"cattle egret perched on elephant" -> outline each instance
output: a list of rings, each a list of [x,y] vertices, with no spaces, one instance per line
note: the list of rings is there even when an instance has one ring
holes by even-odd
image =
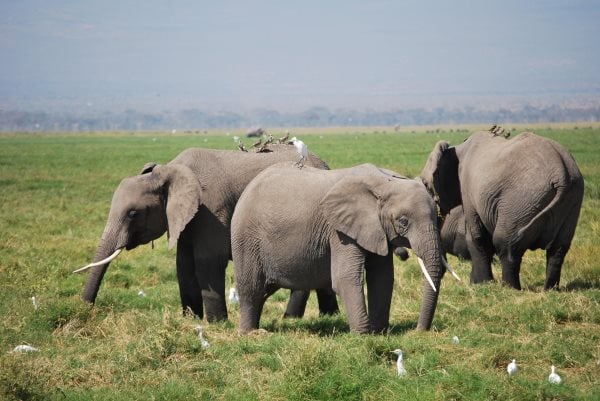
[[[289,131],[286,131],[285,135],[277,140],[277,143],[282,144],[283,144],[287,142],[289,137]]]
[[[516,374],[518,370],[518,369],[515,358],[514,360],[513,358],[512,362],[509,363],[507,367],[507,372],[509,376],[512,376]]]
[[[304,166],[304,162],[307,160],[308,156],[308,149],[304,142],[294,137],[291,141],[299,155],[300,155],[300,159],[295,165],[301,168]]]
[[[402,350],[398,349],[392,351],[392,353],[398,356],[396,364],[397,366],[397,376],[401,377],[406,375],[407,372],[404,366],[403,361],[403,354]]]
[[[554,365],[552,365],[551,368],[551,372],[548,378],[548,381],[553,384],[560,384],[562,381],[561,377],[556,373],[556,369]]]
[[[245,146],[241,141],[242,140],[238,140],[238,149],[244,152],[248,152],[247,148]]]

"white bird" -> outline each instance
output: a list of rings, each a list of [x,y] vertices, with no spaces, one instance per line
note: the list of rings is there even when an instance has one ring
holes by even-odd
[[[514,360],[513,358],[512,362],[509,363],[507,367],[507,372],[509,376],[512,376],[516,374],[518,370],[518,369],[515,358]]]
[[[198,324],[195,328],[195,329],[198,333],[199,339],[201,344],[201,348],[206,349],[210,347],[210,343],[204,338],[203,333],[203,327],[199,325]]]
[[[32,296],[31,299],[34,309],[35,310],[39,309],[38,308],[38,304],[35,296]]]
[[[460,342],[459,337],[457,336],[453,336],[452,340],[454,344],[459,344]]]
[[[403,363],[403,354],[402,350],[398,349],[392,351],[392,353],[398,356],[397,363],[396,361],[397,369],[397,376],[401,377],[406,375],[407,373]]]
[[[561,377],[556,373],[556,369],[554,365],[552,365],[551,368],[551,372],[548,378],[548,381],[553,384],[560,384],[562,381]]]
[[[17,345],[13,350],[13,352],[37,352],[40,350],[36,348],[29,345]]]
[[[141,290],[136,294],[141,297],[145,297],[146,295],[144,291],[142,290]]]
[[[239,297],[235,288],[236,287],[231,287],[229,290],[229,294],[228,299],[230,303],[234,304],[238,304],[239,302]]]
[[[294,137],[291,141],[299,155],[300,155],[300,160],[294,164],[300,168],[304,167],[304,162],[307,160],[308,156],[308,149],[304,142]]]

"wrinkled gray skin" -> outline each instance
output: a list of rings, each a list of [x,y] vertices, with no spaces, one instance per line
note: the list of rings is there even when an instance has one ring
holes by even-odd
[[[451,209],[449,213],[445,217],[440,233],[445,252],[449,253],[462,259],[471,260],[467,244],[466,237],[466,231],[465,220],[462,206],[458,206]]]
[[[261,171],[272,164],[286,160],[298,160],[299,156],[292,145],[271,145],[272,152],[261,153],[194,148],[185,150],[166,165],[147,164],[139,175],[123,179],[114,194],[108,219],[94,261],[102,260],[121,247],[129,250],[158,238],[168,231],[170,249],[177,244],[177,255],[176,262],[181,301],[184,313],[192,313],[202,319],[205,306],[207,321],[227,320],[227,312],[225,300],[225,269],[231,257],[230,234],[230,222],[237,200],[248,183]],[[109,265],[105,264],[91,269],[83,294],[83,300],[94,303],[104,275]],[[334,313],[338,310],[335,294],[325,289],[318,296],[325,306],[320,308],[322,313]],[[301,316],[307,294],[292,294],[291,316]],[[327,169],[326,164],[311,153],[305,164]]]
[[[241,320],[240,331],[246,332],[257,329],[265,300],[279,288],[306,290],[317,288],[333,288],[344,303],[351,330],[361,333],[385,331],[388,327],[389,314],[394,277],[393,272],[392,249],[399,246],[410,247],[422,258],[436,287],[437,293],[426,283],[417,329],[429,330],[435,312],[443,270],[441,259],[441,245],[434,202],[421,182],[394,175],[372,165],[363,165],[352,168],[327,171],[306,167],[300,170],[289,163],[280,163],[265,170],[250,183],[237,204],[232,221],[232,251],[235,269],[235,278],[239,286]],[[368,314],[363,289],[363,281],[366,281],[368,292]]]
[[[545,289],[558,287],[563,261],[572,241],[580,211],[584,188],[583,178],[573,158],[565,148],[556,142],[530,133],[524,133],[510,140],[494,136],[488,131],[474,133],[462,144],[455,147],[444,141],[438,142],[433,149],[421,174],[422,179],[438,202],[443,215],[462,203],[465,219],[467,247],[472,260],[471,283],[477,283],[493,280],[491,262],[494,251],[498,255],[502,268],[502,282],[514,288],[521,289],[519,275],[522,256],[527,249],[545,249],[547,258]]]

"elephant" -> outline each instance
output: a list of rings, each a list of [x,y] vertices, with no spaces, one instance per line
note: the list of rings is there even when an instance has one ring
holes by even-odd
[[[510,139],[503,138],[489,131],[481,131],[471,135],[460,145],[452,146],[447,141],[439,141],[430,153],[421,173],[421,178],[436,201],[443,216],[447,215],[454,207],[461,205],[464,213],[466,242],[468,252],[472,261],[471,282],[476,283],[493,280],[491,264],[493,254],[497,253],[502,269],[502,283],[516,289],[521,289],[520,276],[521,261],[526,250],[546,249],[546,276],[544,286],[545,290],[559,287],[562,264],[571,244],[575,231],[583,198],[584,182],[580,170],[570,153],[560,144],[552,140],[527,132]]]
[[[465,220],[462,205],[451,209],[445,217],[440,230],[441,239],[445,251],[462,259],[469,260],[471,259],[467,244]]]
[[[231,216],[240,195],[248,183],[265,168],[277,162],[288,160],[297,160],[299,156],[293,146],[284,144],[271,144],[266,152],[246,152],[197,148],[186,149],[167,164],[147,163],[139,175],[123,179],[113,195],[110,211],[93,263],[81,269],[92,268],[83,292],[83,299],[91,304],[95,302],[102,280],[110,262],[124,249],[129,250],[158,238],[167,232],[169,249],[177,244],[176,263],[181,303],[184,313],[190,313],[202,319],[205,311],[208,322],[228,319],[225,298],[225,269],[231,257],[230,234]],[[336,297],[332,289],[318,291],[321,313],[336,313],[338,309]],[[308,294],[292,294],[289,316],[301,316]],[[305,164],[328,170],[327,164],[311,153]]]
[[[430,329],[438,299],[441,280],[445,270],[434,202],[422,183],[369,164],[339,170],[320,170],[309,167],[297,168],[291,163],[282,162],[266,169],[249,184],[240,198],[233,215],[231,229],[235,281],[239,284],[240,310],[240,332],[244,333],[258,329],[263,306],[267,298],[280,288],[300,290],[331,288],[340,296],[348,316],[350,330],[359,333],[382,332],[387,330],[394,278],[392,250],[397,247],[411,247],[418,257],[427,280],[417,327],[420,331]],[[368,315],[362,282],[366,281],[368,296]]]

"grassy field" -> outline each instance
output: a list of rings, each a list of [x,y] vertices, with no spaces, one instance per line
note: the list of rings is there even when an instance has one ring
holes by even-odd
[[[198,322],[181,316],[174,264],[174,251],[167,250],[165,237],[156,242],[154,251],[147,245],[123,254],[109,269],[94,308],[79,300],[86,277],[70,273],[92,259],[106,219],[114,189],[123,177],[137,174],[146,161],[167,162],[184,149],[192,146],[235,149],[231,134],[212,132],[205,134],[124,133],[71,134],[0,134],[0,399],[47,400],[177,400],[181,399],[222,400],[545,400],[600,400],[600,128],[583,124],[578,127],[536,127],[536,132],[562,142],[574,155],[586,179],[585,201],[574,241],[563,268],[560,292],[542,292],[545,257],[542,251],[526,253],[520,277],[525,290],[518,292],[495,283],[473,286],[445,277],[432,331],[424,333],[415,331],[422,290],[422,276],[415,261],[400,262],[397,258],[390,331],[385,335],[360,336],[349,332],[345,315],[320,319],[313,294],[304,319],[282,320],[288,292],[281,290],[267,301],[261,323],[262,331],[246,336],[238,336],[239,309],[230,307],[230,322],[203,325],[211,347],[203,350],[193,329]],[[418,174],[435,142],[443,138],[459,144],[469,133],[463,129],[384,129],[290,130],[334,168],[370,162],[413,176]],[[394,348],[402,348],[408,373],[403,379],[395,376]],[[555,365],[564,382],[559,386],[547,383],[551,363]],[[450,262],[467,282],[470,266],[451,257]],[[41,351],[27,354],[11,352],[17,344],[30,344]],[[518,375],[508,378],[505,366],[515,357],[520,368]],[[39,307],[35,310],[30,297],[35,296]],[[226,275],[233,285],[231,265]],[[459,345],[452,342],[453,335],[460,338]],[[142,289],[147,297],[136,295]]]

